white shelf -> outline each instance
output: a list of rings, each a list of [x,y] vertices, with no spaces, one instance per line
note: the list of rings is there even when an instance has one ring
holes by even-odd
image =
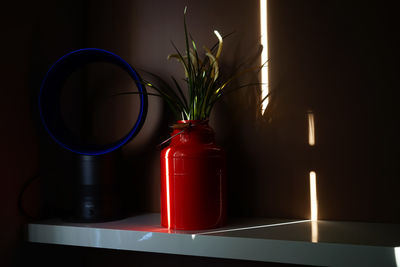
[[[160,227],[160,214],[145,214],[113,222],[80,224],[74,223],[69,223],[59,220],[52,220],[28,225],[28,241],[42,243],[136,251],[140,251],[232,259],[328,266],[400,266],[400,224],[384,224],[345,222],[325,221],[311,222],[307,220],[302,221],[263,219],[235,220],[226,227],[208,231],[173,231]]]

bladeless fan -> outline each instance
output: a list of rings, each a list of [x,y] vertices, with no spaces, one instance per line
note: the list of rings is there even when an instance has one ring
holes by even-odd
[[[69,216],[70,220],[87,222],[112,220],[117,217],[116,211],[119,208],[110,206],[110,198],[112,198],[113,178],[116,172],[112,167],[112,152],[119,149],[137,135],[143,125],[146,117],[148,104],[146,91],[137,72],[125,61],[117,55],[105,50],[94,48],[87,48],[74,51],[67,54],[62,57],[52,65],[43,79],[39,95],[39,109],[42,122],[47,132],[57,144],[73,153],[76,158],[76,162],[77,166],[70,166],[76,169],[74,180],[76,181],[76,190],[75,203],[72,211]],[[61,92],[64,84],[71,75],[79,69],[91,63],[108,63],[116,66],[120,68],[128,74],[136,85],[140,102],[139,112],[136,120],[129,132],[117,141],[107,144],[96,145],[91,142],[83,143],[67,126],[63,118],[61,110]]]

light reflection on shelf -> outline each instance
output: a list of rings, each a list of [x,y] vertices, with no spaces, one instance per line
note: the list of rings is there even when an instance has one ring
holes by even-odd
[[[281,226],[286,225],[297,224],[306,222],[310,222],[310,220],[300,220],[298,221],[286,222],[282,223],[278,223],[262,225],[246,227],[237,228],[218,230],[213,231],[201,232],[196,234],[192,234],[192,239],[194,240],[197,235],[216,234],[221,233],[234,232],[236,231],[251,230],[263,228]]]
[[[138,240],[139,242],[147,240],[151,238],[153,234],[152,232],[149,232],[144,235]]]
[[[311,224],[311,240],[313,243],[317,243],[318,241],[318,221],[312,221]]]

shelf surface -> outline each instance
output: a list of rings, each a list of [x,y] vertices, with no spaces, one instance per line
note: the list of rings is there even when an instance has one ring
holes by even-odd
[[[324,221],[265,219],[237,219],[230,221],[226,227],[205,231],[173,231],[160,227],[160,214],[144,214],[121,220],[103,223],[71,223],[60,220],[51,220],[28,224],[28,241],[41,243],[139,251],[222,258],[323,266],[400,266],[400,224],[388,224]]]

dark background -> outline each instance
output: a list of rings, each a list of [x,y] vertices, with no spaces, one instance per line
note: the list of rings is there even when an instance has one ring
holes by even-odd
[[[309,218],[308,172],[317,171],[319,219],[400,223],[399,184],[399,141],[396,129],[398,122],[398,71],[395,8],[385,1],[308,1],[270,0],[268,12],[269,32],[270,83],[274,93],[266,115],[261,117],[255,103],[257,95],[254,91],[240,91],[227,97],[215,108],[211,121],[219,142],[228,152],[228,195],[230,216],[290,218]],[[31,220],[17,210],[17,199],[24,183],[36,175],[41,177],[29,187],[24,196],[24,205],[30,214],[44,218],[57,215],[65,195],[58,182],[68,161],[69,155],[53,143],[44,132],[38,118],[37,96],[41,80],[50,65],[67,52],[84,47],[98,47],[114,52],[137,68],[149,70],[167,78],[171,74],[181,78],[180,66],[165,59],[173,51],[170,40],[181,46],[183,40],[182,9],[188,4],[188,25],[198,43],[210,46],[216,40],[212,33],[215,28],[224,34],[235,30],[235,34],[226,41],[221,65],[228,71],[245,59],[257,58],[259,47],[259,18],[258,1],[183,1],[93,1],[56,1],[28,1],[5,3],[0,15],[2,56],[1,63],[1,152],[0,222],[0,262],[2,266],[24,265],[37,263],[93,266],[109,264],[143,265],[161,263],[167,266],[177,265],[208,264],[219,266],[246,265],[250,263],[154,254],[119,252],[24,243],[24,225]],[[159,212],[159,151],[154,147],[168,135],[168,125],[172,123],[159,99],[150,98],[150,107],[145,126],[138,136],[121,151],[121,171],[127,190],[122,194],[130,212]],[[307,114],[310,109],[316,114],[316,146],[311,148],[307,144]],[[115,82],[118,88],[129,88],[127,84]],[[108,79],[99,74],[98,85]],[[121,121],[121,132],[127,121]],[[251,263],[256,266],[265,264]]]

